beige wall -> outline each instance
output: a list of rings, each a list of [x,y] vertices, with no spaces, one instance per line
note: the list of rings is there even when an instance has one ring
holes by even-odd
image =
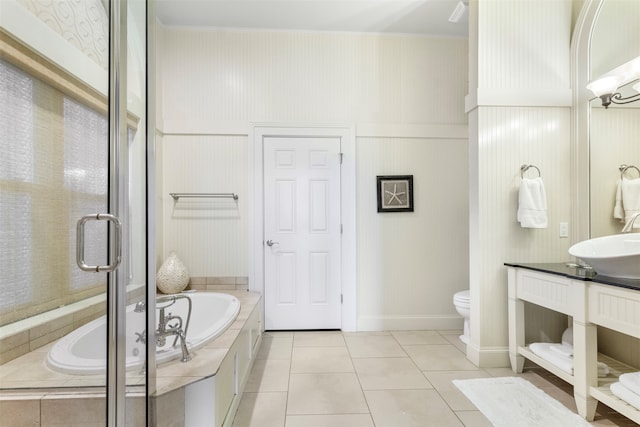
[[[507,366],[507,275],[503,262],[561,262],[568,259],[569,238],[559,238],[559,221],[569,221],[571,213],[570,150],[570,39],[572,10],[570,1],[539,2],[535,1],[503,2],[472,1],[470,9],[470,55],[478,60],[470,67],[470,81],[477,82],[477,87],[470,87],[468,104],[470,128],[470,234],[471,342],[467,349],[468,358],[482,366]],[[533,164],[539,167],[547,190],[549,227],[545,229],[522,229],[516,221],[517,193],[521,164]]]
[[[467,181],[468,147],[466,139],[410,138],[369,138],[358,139],[357,227],[358,233],[357,273],[358,281],[358,324],[360,329],[371,330],[461,327],[459,322],[452,322],[452,297],[455,292],[468,288],[468,219]],[[378,214],[376,208],[375,175],[406,173],[414,175],[415,212],[410,214]]]
[[[290,32],[211,31],[164,28],[162,54],[163,165],[163,251],[178,250],[193,276],[247,276],[248,141],[251,123],[351,125],[355,130],[357,149],[357,214],[358,328],[389,328],[462,327],[451,302],[453,293],[468,287],[467,202],[468,189],[465,96],[467,92],[467,41],[463,39],[437,39],[424,37]],[[383,174],[414,174],[417,207],[413,214],[377,214],[375,198],[375,176]],[[240,195],[237,204],[212,204],[202,211],[203,205],[174,204],[168,193],[173,192],[235,192]]]

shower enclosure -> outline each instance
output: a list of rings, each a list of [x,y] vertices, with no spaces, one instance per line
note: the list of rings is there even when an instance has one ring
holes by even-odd
[[[137,0],[1,0],[0,7],[0,397],[3,406],[1,423],[104,425],[114,426],[155,424],[152,398],[155,372],[155,345],[146,346],[146,342],[154,343],[155,317],[155,244],[151,230],[154,223],[153,181],[154,173],[153,147],[154,123],[148,88],[155,82],[149,78],[155,19],[153,1]],[[90,352],[105,359],[104,372],[81,375],[57,371],[47,364],[47,354],[58,338],[101,316],[106,316],[106,328]],[[139,314],[141,326],[135,347],[125,344],[125,306],[144,300],[147,309]],[[143,367],[126,372],[124,359],[132,355],[146,358]],[[54,419],[62,413],[65,420]]]

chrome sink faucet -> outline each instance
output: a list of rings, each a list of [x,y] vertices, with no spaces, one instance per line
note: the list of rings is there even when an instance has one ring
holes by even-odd
[[[624,233],[628,233],[632,231],[633,227],[634,224],[640,215],[640,212],[639,212],[635,214],[627,221],[621,232]]]

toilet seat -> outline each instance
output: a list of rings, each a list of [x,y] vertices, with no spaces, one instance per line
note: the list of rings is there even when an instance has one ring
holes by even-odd
[[[454,305],[465,306],[469,306],[470,304],[470,294],[469,290],[464,290],[466,291],[461,291],[455,294],[454,295],[453,299],[454,303]]]

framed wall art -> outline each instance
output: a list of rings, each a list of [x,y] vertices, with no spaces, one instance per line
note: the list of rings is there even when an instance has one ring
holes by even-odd
[[[413,191],[413,175],[391,175],[389,176],[377,176],[377,212],[414,212]]]

